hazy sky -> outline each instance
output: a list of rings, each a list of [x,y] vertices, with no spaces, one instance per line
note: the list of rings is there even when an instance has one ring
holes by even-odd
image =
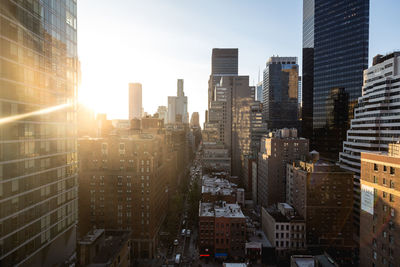
[[[208,78],[211,70],[211,50],[215,47],[239,47],[239,75],[250,75],[250,84],[257,83],[259,70],[261,74],[266,61],[271,55],[288,56],[297,56],[301,66],[302,32],[302,0],[296,0],[253,0],[242,1],[236,0],[163,0],[79,0],[78,5],[78,50],[82,71],[82,84],[79,90],[79,99],[95,108],[97,112],[107,112],[110,118],[128,118],[128,82],[140,82],[143,86],[143,108],[150,113],[154,113],[159,105],[167,105],[167,96],[176,94],[176,80],[182,77],[185,81],[185,93],[188,97],[188,112],[198,111],[202,122],[207,104],[207,94]],[[370,17],[370,62],[374,55],[400,49],[400,35],[398,34],[400,26],[400,0],[371,0]]]

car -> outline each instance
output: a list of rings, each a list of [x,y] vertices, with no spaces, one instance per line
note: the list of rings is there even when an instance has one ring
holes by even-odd
[[[179,243],[179,242],[176,238],[173,243],[176,247]]]
[[[186,232],[186,237],[190,237],[191,232],[190,229],[187,229]]]
[[[175,264],[180,264],[181,262],[181,254],[176,254],[175,260]]]
[[[181,236],[185,237],[183,236],[185,236],[186,230],[184,229],[182,229]]]

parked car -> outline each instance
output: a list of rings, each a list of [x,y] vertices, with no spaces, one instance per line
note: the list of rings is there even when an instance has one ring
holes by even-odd
[[[190,237],[191,232],[190,229],[187,229],[186,232],[186,237]]]
[[[175,239],[173,244],[176,246],[180,243],[179,242],[177,239]]]
[[[185,236],[186,230],[184,229],[182,229],[181,236],[185,237],[183,236]]]

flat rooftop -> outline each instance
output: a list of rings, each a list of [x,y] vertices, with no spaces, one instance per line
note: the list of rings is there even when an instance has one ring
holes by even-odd
[[[88,233],[80,240],[78,242],[79,244],[86,245],[92,244],[95,241],[103,234],[105,230],[103,229],[93,229]]]
[[[225,202],[213,203],[201,202],[200,205],[199,212],[199,216],[208,217],[215,217],[236,218],[241,218],[245,219],[245,217],[239,205],[237,204],[228,204]]]
[[[131,231],[119,230],[107,230],[104,244],[94,258],[92,262],[94,264],[98,264],[111,263],[119,253],[124,245],[129,240]]]

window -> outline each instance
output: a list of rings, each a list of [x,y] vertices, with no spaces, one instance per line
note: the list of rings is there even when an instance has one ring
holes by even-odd
[[[378,165],[374,163],[374,171],[378,171]]]
[[[378,183],[378,180],[376,176],[373,176],[373,181],[375,184]]]
[[[390,188],[394,188],[394,183],[391,179],[390,182]]]
[[[382,194],[384,199],[385,197],[386,199],[387,193],[383,191]]]
[[[387,167],[385,166],[383,166],[383,171],[386,172],[387,171]]]
[[[390,194],[389,199],[390,197],[390,202],[394,202],[394,195]]]
[[[386,186],[386,179],[384,177],[382,182],[384,186],[385,184]]]
[[[393,175],[395,174],[395,168],[394,167],[390,167],[390,174]]]

